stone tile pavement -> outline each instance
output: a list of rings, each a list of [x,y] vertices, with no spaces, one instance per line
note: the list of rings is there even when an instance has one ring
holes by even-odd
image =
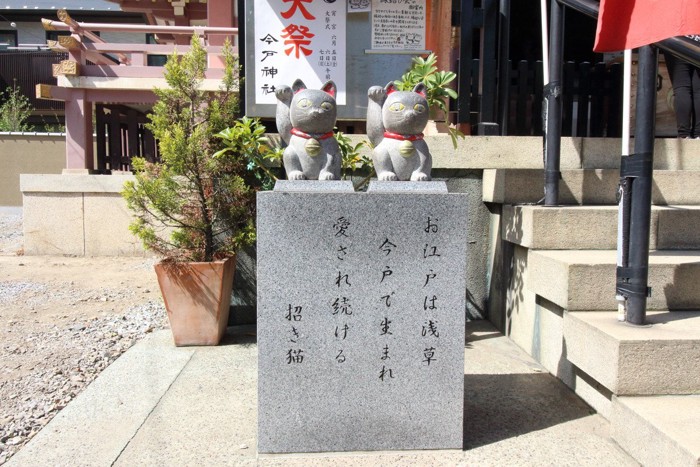
[[[432,451],[351,452],[280,455],[258,455],[256,451],[257,409],[257,347],[254,327],[230,327],[224,343],[217,347],[174,347],[169,331],[158,331],[137,344],[110,366],[81,394],[63,410],[23,449],[7,462],[8,466],[377,466],[416,465],[420,466],[529,465],[613,466],[637,464],[610,439],[608,423],[514,344],[485,321],[468,322],[465,349],[465,405],[464,450]]]

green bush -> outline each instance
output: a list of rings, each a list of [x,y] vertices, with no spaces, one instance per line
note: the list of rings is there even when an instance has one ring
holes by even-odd
[[[246,119],[236,122],[237,127],[249,128],[250,133],[237,135],[239,146],[234,150],[220,152],[221,142],[216,136],[238,117],[239,101],[237,95],[237,62],[228,43],[224,46],[225,72],[221,91],[205,92],[200,90],[207,64],[207,55],[197,36],[193,36],[190,51],[183,56],[171,55],[165,67],[165,78],[169,88],[155,90],[158,99],[153,108],[148,126],[158,141],[159,160],[153,164],[139,157],[132,160],[135,181],[126,183],[122,194],[135,217],[130,230],[141,239],[146,247],[171,261],[211,261],[231,256],[240,248],[253,243],[255,239],[255,189],[248,166],[251,154],[238,149],[249,146],[244,139],[258,134],[257,121]]]
[[[0,107],[0,131],[13,132],[24,132],[33,131],[33,127],[27,123],[27,121],[34,109],[30,103],[29,99],[21,93],[15,82],[12,87],[8,87],[0,96],[4,102]]]

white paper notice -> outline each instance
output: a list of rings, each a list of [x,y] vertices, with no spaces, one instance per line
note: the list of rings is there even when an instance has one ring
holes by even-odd
[[[346,104],[346,1],[336,0],[330,3],[323,0],[255,0],[255,81],[256,89],[255,98],[256,104],[276,104],[275,89],[282,84],[290,86],[296,78],[302,79],[308,88],[319,89],[324,82],[331,79],[335,82],[338,92],[335,101],[340,105]]]
[[[426,17],[426,0],[372,0],[372,49],[401,50],[425,50]]]

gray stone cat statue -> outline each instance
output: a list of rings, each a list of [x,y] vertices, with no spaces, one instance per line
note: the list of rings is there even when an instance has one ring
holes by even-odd
[[[335,98],[336,86],[333,81],[326,82],[320,90],[307,89],[303,81],[297,79],[292,86],[279,86],[275,92],[277,98],[276,121],[280,135],[287,145],[282,156],[288,180],[339,180],[341,171],[341,153],[333,132],[336,120],[337,111]]]
[[[428,122],[429,108],[426,98],[426,86],[420,82],[412,91],[397,91],[393,82],[389,82],[385,87],[375,86],[368,89],[367,134],[374,147],[372,158],[379,181],[429,181],[432,164],[432,158],[422,132]]]

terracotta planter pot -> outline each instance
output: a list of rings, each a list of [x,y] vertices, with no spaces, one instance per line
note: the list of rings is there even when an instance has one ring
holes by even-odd
[[[161,263],[154,265],[176,346],[201,345],[218,345],[225,332],[228,319],[235,266],[235,257],[221,261],[184,263]]]

